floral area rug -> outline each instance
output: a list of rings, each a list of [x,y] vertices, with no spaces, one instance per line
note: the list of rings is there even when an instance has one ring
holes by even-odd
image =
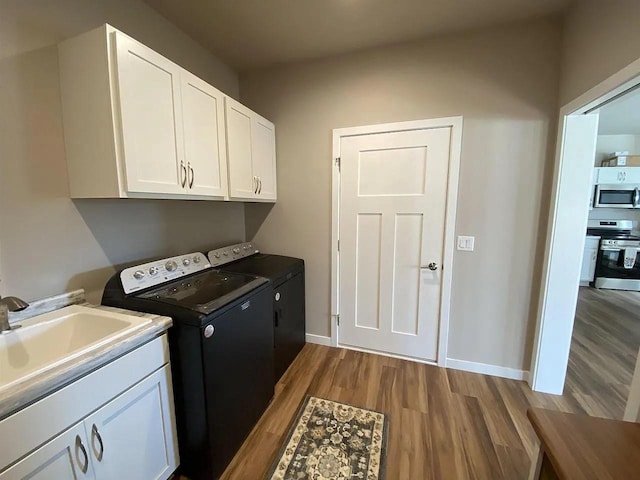
[[[307,396],[300,409],[287,438],[267,478],[271,480],[383,480],[386,453],[387,427],[387,416],[382,413],[324,399]]]

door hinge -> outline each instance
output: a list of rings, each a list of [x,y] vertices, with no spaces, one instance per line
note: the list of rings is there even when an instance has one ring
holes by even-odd
[[[339,315],[335,315],[336,319],[336,325],[339,326],[340,324],[340,315],[338,314]]]
[[[340,249],[340,241],[338,238],[337,243],[337,250],[339,253]]]
[[[336,159],[335,157],[335,164],[340,172],[341,162],[341,157],[337,157]]]

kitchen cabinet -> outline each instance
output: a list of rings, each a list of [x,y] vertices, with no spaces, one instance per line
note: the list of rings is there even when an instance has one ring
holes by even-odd
[[[114,478],[157,479],[168,479],[178,467],[177,441],[167,341],[166,335],[152,341],[8,417],[0,422],[0,438],[8,438],[13,433],[20,432],[20,437],[10,444],[3,444],[3,450],[0,454],[0,480],[16,480],[25,478],[66,480],[77,479],[109,480]],[[2,471],[4,464],[11,466]]]
[[[597,177],[596,184],[640,184],[640,167],[600,167],[595,169]]]
[[[61,43],[59,49],[61,93],[70,193],[73,198],[167,198],[226,199],[228,191],[226,147],[225,143],[223,93],[152,50],[110,26],[106,25]]]
[[[225,100],[225,113],[227,136],[227,148],[229,179],[229,195],[231,199],[272,202],[277,199],[276,175],[275,128],[272,123],[228,96]]]
[[[594,277],[599,246],[600,237],[587,235],[583,255],[580,279],[580,285],[585,286],[594,281]]]

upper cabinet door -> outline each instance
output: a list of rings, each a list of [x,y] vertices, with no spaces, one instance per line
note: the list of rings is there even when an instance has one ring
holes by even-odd
[[[224,94],[187,71],[183,70],[181,76],[182,111],[184,130],[185,158],[187,170],[187,191],[191,194],[225,197],[228,193],[227,174],[226,144],[224,124]]]
[[[115,35],[116,49],[116,67],[120,100],[120,110],[122,126],[122,138],[127,191],[141,193],[160,193],[179,194],[186,193],[184,187],[187,181],[187,166],[182,157],[184,152],[180,103],[180,67],[148,48],[116,31]]]
[[[253,171],[257,178],[258,186],[257,197],[262,200],[276,200],[276,166],[275,143],[275,127],[271,122],[255,114],[252,124],[252,149]]]
[[[596,169],[597,179],[597,184],[635,184],[640,183],[640,167],[602,167]]]
[[[257,196],[258,184],[252,165],[252,120],[253,112],[233,99],[226,97],[225,102],[227,137],[229,184],[229,197],[237,199],[252,199]]]

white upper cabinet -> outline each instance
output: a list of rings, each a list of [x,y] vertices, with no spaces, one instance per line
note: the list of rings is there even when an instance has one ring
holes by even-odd
[[[184,130],[185,154],[188,186],[192,194],[226,197],[228,193],[226,149],[224,118],[224,94],[184,69],[181,74],[182,114]]]
[[[182,117],[180,97],[180,68],[160,55],[119,32],[114,32],[115,38],[117,62],[117,76],[120,100],[119,105],[122,127],[122,140],[126,178],[126,191],[132,193],[163,193],[180,194],[185,193],[187,178],[183,150]]]
[[[230,199],[273,202],[277,199],[276,176],[275,143],[275,129],[273,124],[233,99],[225,98],[228,153],[229,181],[229,195]]]
[[[228,199],[227,152],[224,103],[225,95],[204,81],[109,25],[99,28],[61,43],[59,47],[61,94],[70,191],[72,198],[165,198]],[[244,148],[251,152],[251,137]],[[233,149],[243,148],[236,144]]]
[[[597,178],[596,184],[640,184],[640,167],[599,167],[595,169],[595,174]]]
[[[275,149],[275,129],[273,123],[255,114],[252,125],[252,152],[254,171],[258,180],[258,198],[265,200],[276,200],[276,172]]]

